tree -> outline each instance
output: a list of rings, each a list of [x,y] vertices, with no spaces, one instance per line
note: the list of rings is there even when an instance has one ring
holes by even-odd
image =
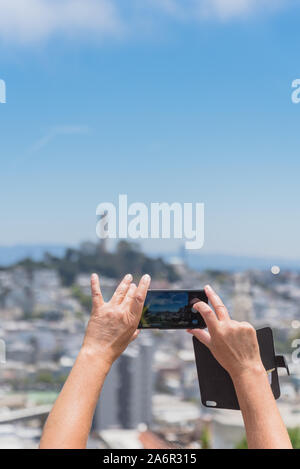
[[[294,449],[300,449],[300,427],[296,427],[294,428],[289,428],[288,431],[289,436],[291,440],[292,445]],[[246,437],[244,437],[236,446],[235,448],[238,449],[248,449],[248,446]]]

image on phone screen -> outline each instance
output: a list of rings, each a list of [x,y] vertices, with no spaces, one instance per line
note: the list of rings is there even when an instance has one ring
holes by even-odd
[[[204,290],[149,290],[145,302],[139,328],[146,329],[156,328],[159,329],[176,329],[199,328],[205,328],[206,326],[200,314],[193,307],[194,304],[200,301],[208,302],[207,297]]]

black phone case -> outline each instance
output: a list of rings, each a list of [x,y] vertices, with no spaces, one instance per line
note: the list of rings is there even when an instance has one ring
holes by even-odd
[[[236,393],[230,376],[224,368],[220,365],[206,346],[193,337],[193,341],[197,371],[202,403],[205,407],[213,408],[238,410],[240,409]],[[261,358],[264,366],[269,375],[271,382],[271,386],[275,399],[280,398],[280,388],[277,368],[281,367],[285,367],[289,375],[289,370],[286,361],[284,357],[275,355],[274,343],[272,329],[268,327],[256,331],[260,350]]]

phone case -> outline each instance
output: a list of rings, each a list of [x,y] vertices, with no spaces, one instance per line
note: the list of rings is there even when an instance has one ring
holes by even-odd
[[[231,377],[224,368],[220,365],[206,346],[193,337],[193,341],[197,371],[202,403],[205,407],[214,408],[240,410],[238,401]],[[270,383],[275,399],[280,398],[280,388],[277,368],[284,367],[289,372],[288,366],[284,357],[275,355],[274,343],[272,329],[268,327],[256,331],[263,365],[268,373]]]

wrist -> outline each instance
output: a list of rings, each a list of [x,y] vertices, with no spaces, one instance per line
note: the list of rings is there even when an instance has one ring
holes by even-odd
[[[93,366],[101,370],[102,371],[107,374],[112,366],[113,362],[107,355],[107,354],[101,351],[95,349],[87,344],[83,344],[80,350],[79,354],[79,358],[86,362],[88,366]]]
[[[267,378],[267,374],[262,362],[258,362],[247,366],[239,370],[234,370],[230,372],[229,373],[233,382],[235,386],[239,384],[247,384],[247,382],[252,382],[262,378],[262,379]]]

